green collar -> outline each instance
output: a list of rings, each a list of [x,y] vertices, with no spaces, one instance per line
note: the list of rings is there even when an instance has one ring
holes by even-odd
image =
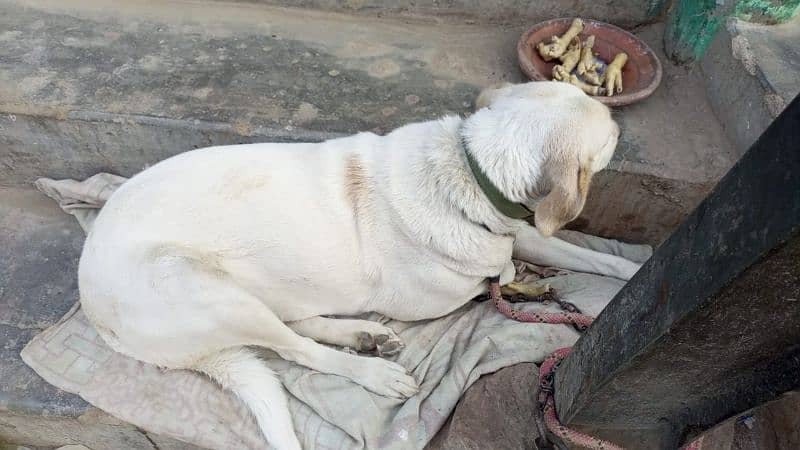
[[[493,206],[503,214],[511,218],[518,219],[525,219],[531,217],[534,213],[523,204],[510,201],[490,180],[470,153],[468,144],[463,135],[459,132],[460,141],[462,146],[472,173],[481,189]]]

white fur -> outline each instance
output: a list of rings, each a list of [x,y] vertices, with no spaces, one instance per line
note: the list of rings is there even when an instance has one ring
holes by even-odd
[[[205,373],[220,384],[224,388],[233,391],[249,408],[259,426],[272,442],[278,442],[285,448],[301,448],[293,428],[291,417],[287,414],[288,408],[287,400],[280,382],[272,371],[264,365],[253,351],[242,347],[234,347],[211,355],[197,362],[194,368]]]
[[[608,164],[619,132],[606,107],[564,83],[528,83],[482,94],[487,106],[465,120],[455,117],[404,126],[383,137],[368,132],[315,144],[257,144],[199,149],[170,158],[133,177],[112,196],[99,215],[87,239],[80,264],[79,279],[83,308],[102,336],[119,352],[160,366],[201,370],[235,393],[251,408],[269,442],[277,449],[298,449],[284,395],[270,372],[244,345],[270,347],[283,357],[319,371],[344,376],[379,394],[401,398],[415,394],[418,384],[399,364],[378,358],[368,358],[336,351],[311,339],[346,345],[359,330],[379,334],[384,327],[350,321],[342,326],[322,315],[348,316],[374,311],[399,320],[431,319],[449,313],[486,289],[486,278],[500,274],[502,283],[513,278],[512,250],[525,259],[566,268],[629,278],[638,267],[631,261],[582,249],[554,238],[543,237],[577,215],[585,197],[578,194],[579,174],[588,177]],[[487,200],[470,173],[459,139],[460,131],[484,171],[509,198],[543,210],[536,218],[544,233],[521,221],[502,216]],[[569,198],[569,208],[558,201]]]

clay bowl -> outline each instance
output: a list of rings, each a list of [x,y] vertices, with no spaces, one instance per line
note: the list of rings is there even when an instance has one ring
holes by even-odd
[[[662,76],[662,67],[654,52],[640,39],[626,31],[612,25],[588,19],[583,19],[585,27],[579,38],[583,41],[590,35],[595,35],[594,51],[603,61],[610,62],[617,53],[624,52],[628,54],[629,58],[622,71],[623,79],[623,93],[609,97],[603,96],[592,96],[608,106],[618,106],[631,104],[648,97],[659,86]],[[539,23],[523,34],[518,43],[518,58],[521,69],[531,80],[542,81],[552,80],[552,68],[558,61],[547,62],[542,59],[535,47],[540,41],[549,40],[552,35],[562,35],[569,27],[573,20],[572,18],[559,18]]]

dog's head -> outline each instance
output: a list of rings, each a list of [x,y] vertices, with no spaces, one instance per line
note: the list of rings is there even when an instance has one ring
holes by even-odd
[[[620,132],[607,107],[572,85],[558,82],[532,82],[518,85],[508,84],[483,90],[476,102],[476,113],[465,122],[464,134],[470,146],[471,153],[492,182],[512,201],[522,203],[535,212],[536,228],[547,237],[578,216],[584,206],[592,176],[607,166],[612,156]]]

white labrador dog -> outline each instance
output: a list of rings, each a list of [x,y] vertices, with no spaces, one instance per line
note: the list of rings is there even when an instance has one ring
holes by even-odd
[[[358,348],[360,333],[397,339],[393,331],[376,322],[328,317],[377,312],[394,319],[410,321],[444,316],[487,290],[486,278],[499,275],[503,283],[513,279],[512,255],[537,263],[629,279],[639,265],[621,258],[586,250],[548,236],[580,214],[592,176],[608,164],[620,133],[607,108],[569,84],[542,81],[487,90],[478,99],[479,110],[466,120],[455,116],[404,126],[382,137],[368,132],[316,144],[254,144],[200,149],[172,157],[136,175],[115,192],[100,213],[86,241],[78,272],[82,306],[104,340],[116,351],[162,367],[202,371],[241,398],[252,411],[269,443],[278,450],[301,448],[293,430],[281,383],[247,346],[266,346],[282,357],[321,372],[344,376],[377,394],[405,399],[417,392],[417,383],[404,367],[385,359],[346,354],[318,342]],[[535,210],[535,228],[515,216],[527,210]]]

